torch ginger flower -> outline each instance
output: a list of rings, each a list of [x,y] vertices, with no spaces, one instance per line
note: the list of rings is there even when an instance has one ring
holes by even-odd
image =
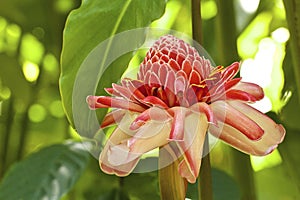
[[[240,67],[240,63],[236,62],[225,68],[221,66],[212,67],[210,62],[198,54],[197,50],[181,40],[171,35],[160,37],[150,49],[140,66],[136,81],[125,77],[120,84],[112,84],[112,88],[107,88],[106,91],[113,96],[87,96],[87,102],[91,109],[104,108],[116,108],[105,116],[101,126],[103,128],[113,124],[119,123],[105,145],[99,159],[100,167],[104,172],[121,176],[127,176],[134,168],[143,154],[158,147],[163,147],[171,141],[175,142],[183,155],[178,168],[180,175],[193,184],[198,176],[201,163],[203,145],[207,131],[239,150],[245,153],[258,156],[266,155],[272,152],[283,139],[285,135],[285,130],[283,126],[274,122],[268,117],[248,104],[262,99],[264,95],[262,88],[254,83],[242,82],[241,78],[234,78]]]

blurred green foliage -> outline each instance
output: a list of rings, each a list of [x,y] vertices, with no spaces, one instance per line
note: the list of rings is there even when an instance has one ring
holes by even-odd
[[[118,32],[136,27],[148,26],[174,30],[191,35],[191,6],[188,0],[170,0],[164,5],[163,1],[147,1],[149,5],[137,0],[128,9],[134,9],[141,12],[125,13],[120,26],[114,27],[118,18],[111,14],[120,13],[127,1],[94,1],[84,0],[80,8],[70,14],[71,10],[80,7],[80,0],[63,0],[45,1],[31,0],[25,1],[5,0],[0,2],[0,181],[0,199],[41,199],[41,194],[47,194],[50,199],[80,200],[85,199],[159,199],[157,173],[133,174],[124,178],[120,178],[104,174],[100,171],[97,161],[84,151],[79,153],[77,149],[64,142],[68,139],[78,140],[78,136],[71,127],[64,112],[63,104],[71,120],[71,99],[66,99],[62,102],[59,90],[60,63],[75,75],[79,66],[87,53],[99,42]],[[299,21],[300,0],[271,1],[263,0],[232,0],[226,6],[215,0],[202,0],[203,38],[203,45],[216,63],[226,65],[239,58],[243,62],[241,74],[246,80],[258,83],[264,88],[267,98],[259,106],[278,122],[283,123],[287,130],[287,136],[277,151],[264,158],[251,157],[254,180],[257,199],[291,200],[300,198],[300,171],[298,167],[300,163],[300,131],[299,114],[300,110],[299,95],[299,53]],[[212,166],[218,170],[213,170],[213,176],[215,199],[224,199],[225,196],[232,199],[239,199],[241,185],[237,184],[230,148],[220,143],[213,150],[211,154]],[[122,75],[132,55],[131,53],[118,62],[123,62],[123,70],[116,72],[110,71],[114,78],[102,81],[107,85]],[[197,187],[189,184],[187,198],[197,199]],[[63,44],[63,32],[66,23],[65,35],[68,31],[73,36],[64,40],[65,49],[60,62]],[[129,19],[139,16],[140,23],[122,22],[123,19]],[[72,82],[69,87],[61,91],[71,93]],[[86,37],[92,38],[90,43],[86,44]],[[223,48],[231,55],[224,56]],[[40,188],[33,184],[47,184]],[[71,172],[74,176],[63,176]],[[61,167],[67,171],[57,171]],[[233,11],[228,15],[225,11]],[[105,8],[104,13],[99,7]],[[82,35],[84,31],[90,34]],[[76,20],[83,20],[79,24]]]

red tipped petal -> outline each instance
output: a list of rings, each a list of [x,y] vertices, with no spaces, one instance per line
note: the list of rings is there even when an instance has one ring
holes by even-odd
[[[283,139],[285,134],[285,130],[282,125],[277,125],[273,126],[272,131],[274,132],[265,132],[265,133],[259,141],[250,140],[241,133],[241,132],[234,128],[225,124],[221,123],[219,123],[219,127],[217,127],[213,125],[210,126],[209,131],[212,134],[216,137],[217,137],[229,144],[235,148],[245,153],[252,155],[258,156],[262,156],[266,155],[270,153],[277,147],[279,143],[281,143]]]
[[[115,108],[119,108],[136,112],[142,112],[146,109],[145,108],[137,104],[127,100],[110,97],[99,96],[98,98],[97,96],[97,104],[106,106],[107,107]]]
[[[102,122],[101,127],[102,128],[106,128],[106,127],[116,123],[116,122],[120,121],[125,114],[126,111],[124,110],[117,109],[115,110],[114,110],[107,114],[106,115]]]
[[[169,108],[162,100],[155,96],[148,96],[142,100],[144,103],[149,104],[153,106],[157,106],[163,108]]]
[[[239,62],[235,62],[230,65],[231,66],[226,67],[222,73],[222,78],[223,76],[224,80],[229,80],[233,78],[238,72],[240,68],[240,64]]]
[[[273,138],[272,139],[273,142],[282,142],[283,139],[285,135],[285,130],[282,125],[278,124],[276,124],[273,120],[263,113],[262,113],[254,108],[244,103],[236,101],[230,101],[229,104],[237,110],[242,113],[243,113],[252,120],[256,122],[267,134],[270,134],[269,139]]]
[[[233,87],[232,88],[232,89],[239,90],[246,92],[256,98],[256,101],[261,100],[264,96],[264,92],[262,88],[258,85],[253,83],[243,82],[239,82],[238,84]]]
[[[131,130],[135,130],[139,128],[143,125],[148,121],[150,120],[163,122],[164,123],[170,120],[171,118],[171,116],[164,110],[157,107],[152,107],[146,110],[137,117],[136,118],[131,124],[130,127]]]
[[[218,121],[224,122],[229,125],[237,129],[238,130],[251,140],[258,140],[263,136],[264,132],[264,131],[257,123],[247,116],[245,112],[240,112],[234,105],[234,107],[224,101],[218,101],[211,104],[212,109],[215,115],[218,119]]]
[[[206,103],[202,102],[198,102],[200,103],[197,103],[190,107],[191,110],[195,112],[199,112],[205,114],[208,120],[208,122],[212,123],[216,125],[217,123],[217,121],[214,116],[212,108]]]
[[[226,92],[226,98],[232,100],[239,100],[249,102],[255,102],[257,99],[250,94],[246,92],[239,90],[232,89]]]
[[[104,89],[107,93],[111,95],[116,95],[114,93],[114,89],[112,88],[104,88]]]
[[[99,101],[98,103],[98,98],[101,97],[101,96],[95,96],[89,95],[91,96],[87,96],[86,101],[88,105],[90,108],[91,109],[104,108],[108,108],[111,107],[100,103]],[[102,96],[102,98],[105,98],[105,95],[104,97]]]
[[[234,86],[240,82],[242,78],[235,78],[225,83],[224,88],[225,86],[225,91],[226,91]]]

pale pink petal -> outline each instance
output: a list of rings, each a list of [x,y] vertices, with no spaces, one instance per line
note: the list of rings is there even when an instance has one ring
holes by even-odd
[[[142,112],[146,109],[140,105],[130,101],[124,99],[111,97],[103,96],[98,96],[96,97],[90,96],[87,98],[88,104],[91,106],[89,107],[95,106],[95,108],[106,108],[108,107],[125,109],[126,110],[137,112]]]
[[[215,124],[217,124],[217,121],[214,116],[212,108],[207,104],[203,102],[199,102],[190,107],[190,110],[194,112],[201,113],[205,114],[208,120],[208,122]]]
[[[114,124],[122,119],[125,114],[126,111],[122,109],[117,109],[112,111],[107,114],[106,115],[103,120],[101,126],[101,128],[106,128],[106,127],[111,125]]]
[[[143,91],[140,90],[143,88],[136,88],[133,82],[134,81],[128,81],[127,87],[130,91],[131,93],[135,98],[137,100],[145,98],[145,94],[144,96]]]
[[[273,120],[263,113],[248,105],[244,103],[236,101],[229,101],[229,104],[233,107],[239,111],[243,113],[258,124],[265,132],[265,134],[271,134],[270,140],[271,138],[274,142],[278,142],[281,143],[285,135],[285,130],[282,125],[275,123]]]
[[[229,80],[233,78],[238,72],[240,67],[240,63],[239,62],[235,62],[230,65],[231,66],[226,67],[222,73],[222,79],[225,78],[224,80]]]
[[[151,120],[156,121],[158,121],[162,123],[166,123],[167,121],[171,120],[171,117],[166,110],[158,108],[159,107],[152,107],[146,110],[137,117],[135,119],[131,124],[130,127],[131,130],[135,130],[139,128],[147,122]]]
[[[174,107],[170,109],[172,110],[174,114],[171,131],[169,136],[170,140],[179,140],[179,141],[183,140],[184,136],[184,123],[185,115],[187,111],[186,108],[182,107]]]
[[[245,112],[240,112],[236,106],[231,106],[228,102],[222,101],[217,101],[215,102],[214,102],[210,105],[212,109],[215,116],[217,117],[218,121],[224,122],[225,123],[237,129],[243,134],[252,140],[260,140],[264,133],[264,130],[257,123],[257,122],[247,116]]]
[[[147,97],[140,101],[144,102],[142,103],[148,104],[152,106],[155,106],[163,108],[169,108],[168,105],[165,104],[162,100],[155,96],[147,96]]]
[[[114,96],[116,92],[117,95],[116,96],[120,95],[126,99],[133,99],[132,93],[130,92],[128,88],[121,86],[117,84],[113,83],[112,86],[114,90],[113,94]]]
[[[207,131],[208,123],[207,119],[205,114],[197,114],[193,113],[187,117],[185,121],[184,144],[184,149],[188,149],[184,153],[184,160],[181,161],[179,165],[179,172],[182,177],[186,178],[189,183],[195,183],[197,178],[199,174],[201,163],[203,149],[203,145],[205,140],[205,136]]]
[[[256,101],[261,100],[264,96],[264,92],[262,88],[258,85],[253,83],[243,82],[241,81],[233,87],[232,88],[232,89],[239,90],[246,92],[252,96],[256,98]]]
[[[271,119],[267,116],[246,104],[237,101],[233,101],[228,103],[239,111],[244,113],[248,117],[252,120],[256,122],[264,131],[264,133],[260,140],[255,141],[248,138],[238,130],[228,125],[219,122],[217,127],[213,125],[209,126],[209,130],[214,136],[218,137],[234,147],[248,154],[259,156],[267,155],[273,151],[278,145],[278,144],[282,142],[285,135],[285,130],[283,126],[279,124],[277,124]]]
[[[229,100],[239,100],[249,102],[254,102],[258,100],[253,96],[247,92],[242,91],[240,90],[232,89],[226,92],[226,99]]]
[[[99,102],[98,101],[99,96],[95,96],[89,95],[88,97],[87,95],[86,101],[90,109],[95,110],[93,109],[102,108],[109,108],[110,106],[103,104]],[[103,97],[105,97],[104,95]]]

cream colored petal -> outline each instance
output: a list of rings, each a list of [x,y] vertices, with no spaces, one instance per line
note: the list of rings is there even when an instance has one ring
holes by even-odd
[[[121,129],[117,128],[110,139],[105,146],[105,147],[100,156],[100,165],[102,170],[110,174],[114,173],[120,176],[125,176],[132,172],[138,161],[143,154],[151,150],[164,145],[168,143],[168,139],[170,130],[170,124],[166,123],[159,123],[150,121],[146,125],[142,126],[134,136],[135,137],[131,137],[124,133]]]
[[[198,176],[201,164],[202,155],[203,151],[203,146],[208,125],[208,121],[206,115],[202,113],[200,114],[194,113],[186,117],[185,122],[184,142],[183,149],[185,149],[184,158],[179,165],[179,172],[182,177],[186,178],[189,183],[195,183]]]
[[[239,102],[228,102],[233,107],[243,113],[258,124],[264,131],[264,135],[262,136],[260,140],[250,140],[238,130],[228,125],[221,123],[223,122],[218,122],[218,127],[214,126],[215,125],[210,125],[209,130],[214,136],[218,137],[222,140],[226,142],[235,148],[245,153],[253,155],[260,156],[266,155],[270,153],[277,147],[279,143],[281,143],[285,135],[285,130],[283,126],[279,124],[277,124],[267,116],[246,104]]]
[[[124,176],[128,174],[131,169],[132,166],[128,165],[120,166],[116,167],[110,164],[108,160],[108,150],[109,150],[111,146],[117,145],[125,141],[127,141],[127,139],[131,137],[120,129],[118,128],[116,128],[107,142],[102,151],[99,158],[99,163],[101,170],[109,174],[116,174],[120,176]],[[133,165],[134,165],[134,163],[130,164]]]

